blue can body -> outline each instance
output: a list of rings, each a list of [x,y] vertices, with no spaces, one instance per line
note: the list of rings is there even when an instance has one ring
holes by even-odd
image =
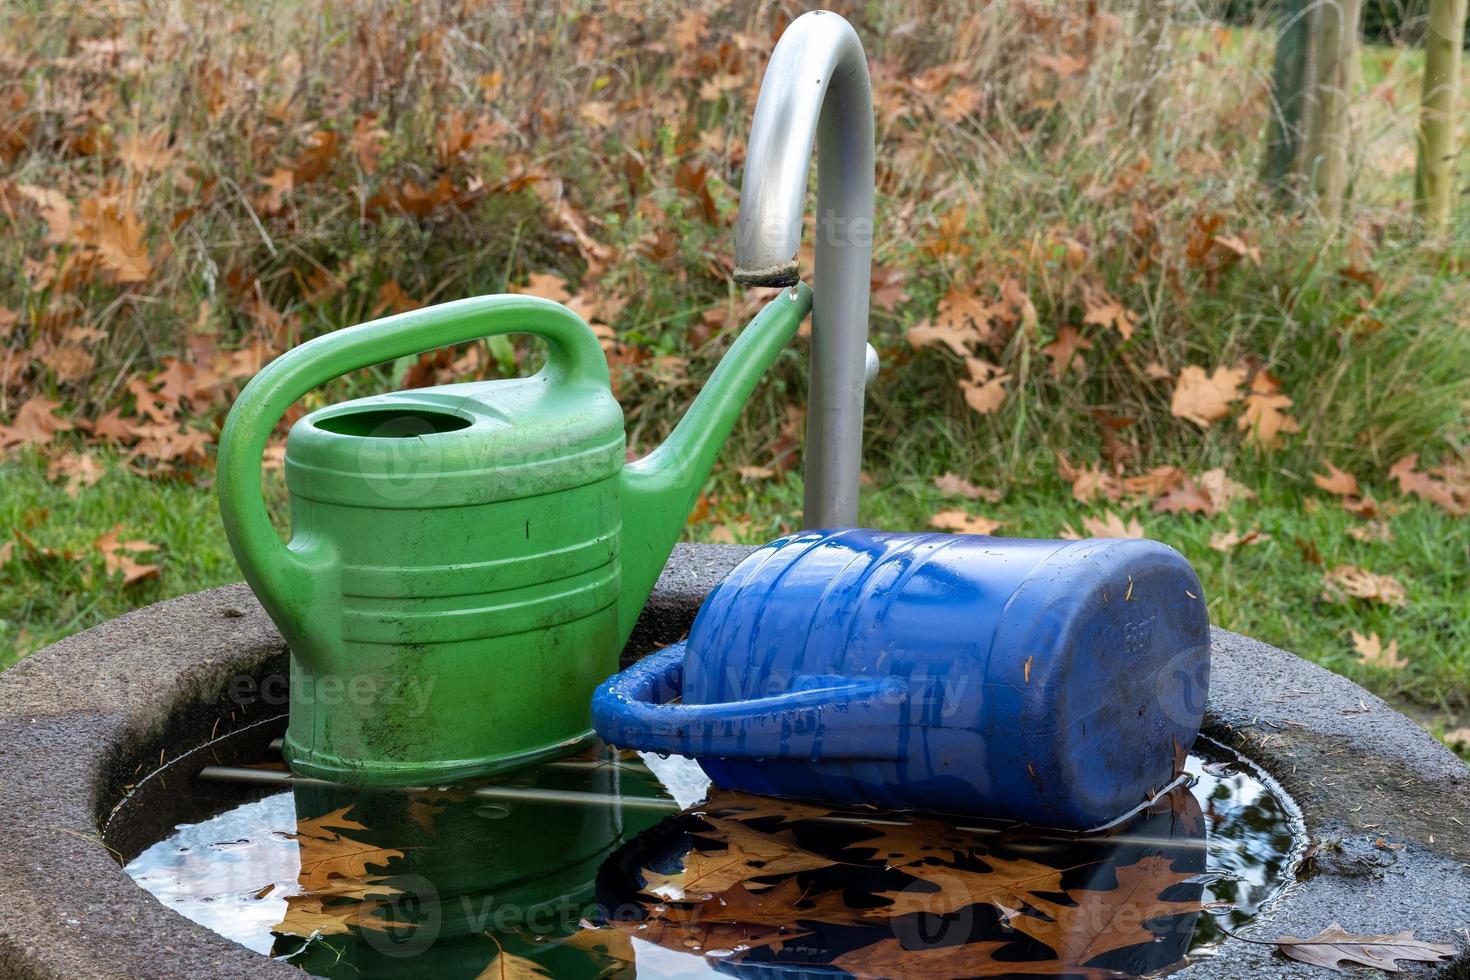
[[[1198,736],[1208,683],[1209,637],[1204,597],[1197,578],[1181,554],[1155,541],[1122,539],[1069,542],[848,529],[804,532],[780,539],[754,553],[717,586],[700,610],[687,641],[653,655],[605,683],[594,697],[594,721],[601,737],[620,746],[694,756],[718,785],[771,795],[1014,819],[1040,826],[1079,829],[1100,826],[1140,806],[1172,780],[1178,760]]]

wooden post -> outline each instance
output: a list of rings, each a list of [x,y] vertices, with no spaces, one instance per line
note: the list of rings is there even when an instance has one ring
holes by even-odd
[[[1167,44],[1168,27],[1173,17],[1174,0],[1139,0],[1133,32],[1129,47],[1125,84],[1122,91],[1124,99],[1120,114],[1134,132],[1144,137],[1151,136],[1155,126],[1161,92],[1161,77],[1167,66],[1169,51]]]
[[[1335,222],[1341,218],[1348,175],[1348,153],[1350,145],[1349,105],[1353,87],[1359,76],[1359,36],[1362,6],[1361,0],[1319,0],[1317,77],[1317,109],[1308,132],[1303,156],[1319,211],[1328,221]]]
[[[1425,235],[1435,239],[1447,230],[1454,193],[1457,99],[1460,80],[1460,63],[1467,9],[1467,0],[1431,0],[1429,10],[1429,29],[1425,39],[1425,67],[1422,87],[1415,197],[1415,209]]]
[[[1283,21],[1275,50],[1271,113],[1268,125],[1268,143],[1264,166],[1265,179],[1286,195],[1294,196],[1303,192],[1298,179],[1303,172],[1302,160],[1305,135],[1310,127],[1316,101],[1317,21],[1320,11],[1316,0],[1289,0],[1283,6]]]
[[[1350,97],[1359,73],[1358,58],[1362,0],[1290,0],[1277,46],[1274,70],[1274,102],[1264,169],[1266,178],[1291,197],[1314,197],[1319,211],[1331,222],[1340,219],[1348,175]]]

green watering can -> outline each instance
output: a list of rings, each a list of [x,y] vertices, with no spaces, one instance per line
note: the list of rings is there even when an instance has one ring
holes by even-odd
[[[598,339],[583,320],[561,304],[526,296],[498,295],[453,302],[341,330],[300,345],[269,364],[242,390],[225,423],[219,446],[217,481],[224,528],[245,577],[291,647],[290,716],[283,754],[297,773],[358,785],[432,785],[503,771],[576,750],[591,741],[591,692],[618,667],[619,655],[740,409],[811,307],[811,292],[801,285],[772,300],[743,331],[664,445],[643,459],[627,464],[623,420]],[[269,435],[291,405],[318,385],[354,370],[439,347],[505,334],[534,334],[548,344],[546,366],[532,377],[440,386],[357,399],[311,412],[291,427],[285,461],[293,537],[284,544],[270,521],[261,490],[261,460]]]

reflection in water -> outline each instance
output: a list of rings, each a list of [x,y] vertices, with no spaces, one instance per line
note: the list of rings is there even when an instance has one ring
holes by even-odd
[[[1241,923],[1284,881],[1295,843],[1291,823],[1277,798],[1238,763],[1189,759],[1194,782],[1106,835],[1039,835],[1008,827],[961,826],[873,813],[834,814],[826,809],[719,792],[683,813],[676,801],[698,800],[706,787],[695,764],[600,750],[492,780],[494,799],[452,789],[413,793],[363,793],[323,786],[300,786],[178,830],[127,866],[136,880],[171,908],[238,942],[327,977],[473,977],[539,970],[556,977],[798,976],[846,971],[860,976],[1127,975],[1161,970],[1219,939],[1218,915]]]

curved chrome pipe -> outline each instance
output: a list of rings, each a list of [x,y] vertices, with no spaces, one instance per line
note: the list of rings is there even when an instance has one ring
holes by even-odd
[[[867,345],[874,188],[874,138],[871,87],[862,43],[849,23],[836,13],[815,10],[796,19],[784,32],[773,53],[762,82],[748,143],[737,227],[735,281],[750,285],[789,286],[799,282],[798,262],[810,159],[816,144],[818,169],[812,347],[804,469],[804,526],[811,528],[854,526],[857,520],[865,381],[876,367],[876,356]]]

